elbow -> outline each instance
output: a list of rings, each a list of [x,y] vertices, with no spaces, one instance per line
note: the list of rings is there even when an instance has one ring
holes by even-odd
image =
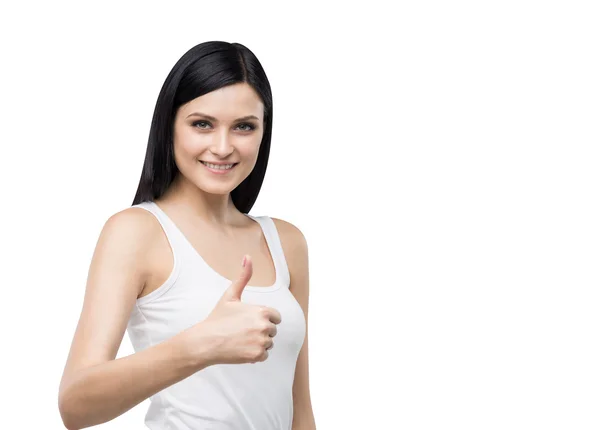
[[[67,430],[79,430],[84,427],[79,424],[76,418],[76,414],[74,414],[75,407],[72,394],[70,393],[68,389],[61,389],[58,398],[58,406],[60,414],[63,424]]]
[[[72,414],[70,412],[70,403],[67,396],[63,392],[59,393],[58,406],[60,414],[63,424],[67,430],[79,430],[75,424],[72,418]]]
[[[68,410],[68,406],[67,402],[61,399],[60,401],[59,399],[59,410],[60,414],[63,424],[67,430],[78,430],[71,421],[72,421],[69,414]]]

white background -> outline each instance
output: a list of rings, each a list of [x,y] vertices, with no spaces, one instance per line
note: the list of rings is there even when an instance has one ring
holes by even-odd
[[[272,149],[264,185],[251,214],[276,216],[298,225],[308,239],[310,259],[310,381],[317,429],[600,429],[599,269],[600,265],[600,111],[599,14],[590,1],[412,2],[398,4],[369,1],[358,4],[326,2],[175,2],[27,3],[1,5],[1,175],[2,383],[2,427],[18,429],[63,429],[57,405],[58,386],[82,304],[88,267],[100,230],[109,216],[131,205],[139,179],[153,110],[161,86],[174,63],[192,46],[211,39],[243,43],[256,54],[267,72],[275,98]],[[147,400],[98,429],[142,429]],[[117,357],[134,353],[126,334]]]

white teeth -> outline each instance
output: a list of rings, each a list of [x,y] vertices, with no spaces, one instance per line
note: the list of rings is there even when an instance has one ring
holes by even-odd
[[[217,165],[201,161],[202,163],[203,164],[211,168],[221,170],[227,170],[233,167],[234,164],[222,165]]]

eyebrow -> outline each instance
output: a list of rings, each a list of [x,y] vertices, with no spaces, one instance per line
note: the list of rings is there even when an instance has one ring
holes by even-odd
[[[186,118],[188,118],[192,116],[198,116],[206,118],[215,122],[219,122],[218,121],[215,117],[199,112],[194,112],[187,116]],[[241,121],[245,120],[254,119],[259,120],[259,118],[254,115],[249,115],[237,119],[234,121]]]

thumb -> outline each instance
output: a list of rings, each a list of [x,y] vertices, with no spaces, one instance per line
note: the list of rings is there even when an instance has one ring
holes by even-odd
[[[234,281],[227,290],[225,294],[227,300],[232,301],[241,301],[241,296],[244,289],[251,277],[253,272],[252,267],[252,262],[249,255],[245,255],[242,264],[244,265],[242,269],[241,273],[237,280]]]

